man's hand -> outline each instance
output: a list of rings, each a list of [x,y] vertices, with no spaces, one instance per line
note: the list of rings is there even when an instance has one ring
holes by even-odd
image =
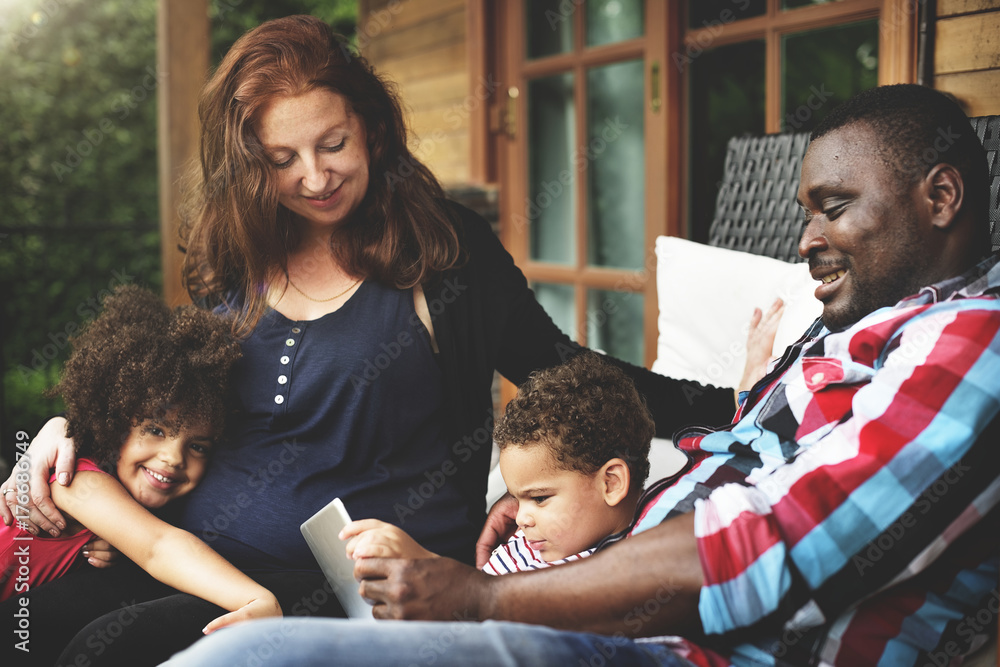
[[[25,473],[17,464],[9,478],[0,485],[3,499],[0,509],[5,524],[9,526],[15,519],[23,523],[28,531],[36,535],[43,531],[57,537],[66,526],[66,521],[51,499],[48,480],[51,468],[56,468],[58,483],[66,486],[71,483],[75,466],[75,450],[73,441],[65,435],[66,419],[56,416],[47,422],[32,441],[25,455],[29,460],[28,481],[17,477]],[[22,493],[26,484],[29,492]]]
[[[438,620],[477,620],[488,617],[487,609],[491,584],[498,579],[448,557],[414,560],[372,558],[357,560],[353,574],[361,581],[359,593],[373,605],[373,615],[377,619]]]
[[[517,529],[516,520],[518,508],[518,501],[507,492],[492,507],[487,517],[482,531],[476,545],[476,567],[481,569],[489,560],[495,548],[509,539]]]

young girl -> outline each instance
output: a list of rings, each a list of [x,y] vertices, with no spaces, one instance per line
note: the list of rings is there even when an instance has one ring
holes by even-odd
[[[70,485],[51,484],[52,499],[70,523],[59,538],[31,534],[14,524],[0,527],[0,599],[27,592],[31,588],[61,576],[77,566],[82,546],[99,535],[157,579],[177,589],[200,597],[231,611],[213,621],[203,630],[207,633],[240,620],[282,615],[275,596],[235,568],[195,536],[166,523],[150,513],[192,490],[204,477],[214,440],[222,433],[230,409],[226,389],[231,369],[242,352],[229,334],[230,324],[208,312],[187,305],[172,311],[150,292],[131,285],[120,288],[105,301],[103,312],[74,339],[74,350],[53,393],[61,395],[66,405],[67,435],[74,438],[78,455],[76,472]],[[20,483],[16,490],[21,505],[27,502],[28,485]]]

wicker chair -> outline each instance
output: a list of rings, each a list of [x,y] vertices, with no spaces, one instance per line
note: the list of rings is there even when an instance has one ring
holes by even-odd
[[[728,143],[723,177],[710,230],[709,245],[739,250],[792,262],[801,261],[797,251],[802,222],[801,212],[796,202],[800,167],[808,142],[808,133],[795,133],[733,138]],[[993,249],[1000,248],[1000,144],[1000,116],[986,116],[970,119],[987,152],[991,175],[990,205],[989,209]]]
[[[796,251],[802,228],[802,214],[796,202],[800,166],[808,144],[808,133],[795,133],[733,138],[728,143],[723,175],[709,236],[709,245],[738,250],[792,262],[803,261]],[[990,175],[989,214],[992,248],[995,253],[1000,247],[1000,127],[1000,116],[984,116],[970,119],[977,135],[986,148]],[[1000,667],[1000,654],[995,636],[993,641],[972,655],[966,662],[970,667],[977,667],[995,664]]]

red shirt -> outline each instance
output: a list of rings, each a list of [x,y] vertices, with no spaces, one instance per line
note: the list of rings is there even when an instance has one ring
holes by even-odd
[[[60,577],[75,568],[80,562],[79,555],[84,545],[95,536],[90,530],[83,528],[73,535],[64,534],[59,538],[34,536],[19,526],[15,515],[15,523],[10,526],[0,525],[0,600],[4,600],[16,594],[26,593],[36,586]],[[91,460],[82,458],[77,461],[75,472],[86,471],[104,472]],[[54,471],[49,481],[53,483],[55,476]]]

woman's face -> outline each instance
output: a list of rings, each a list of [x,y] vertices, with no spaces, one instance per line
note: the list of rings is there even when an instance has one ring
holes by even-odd
[[[351,112],[344,97],[327,89],[320,88],[295,96],[277,97],[263,108],[256,129],[259,138],[277,173],[279,202],[295,214],[307,225],[317,229],[330,231],[356,211],[366,194],[369,181],[369,157],[364,126],[359,117]]]

